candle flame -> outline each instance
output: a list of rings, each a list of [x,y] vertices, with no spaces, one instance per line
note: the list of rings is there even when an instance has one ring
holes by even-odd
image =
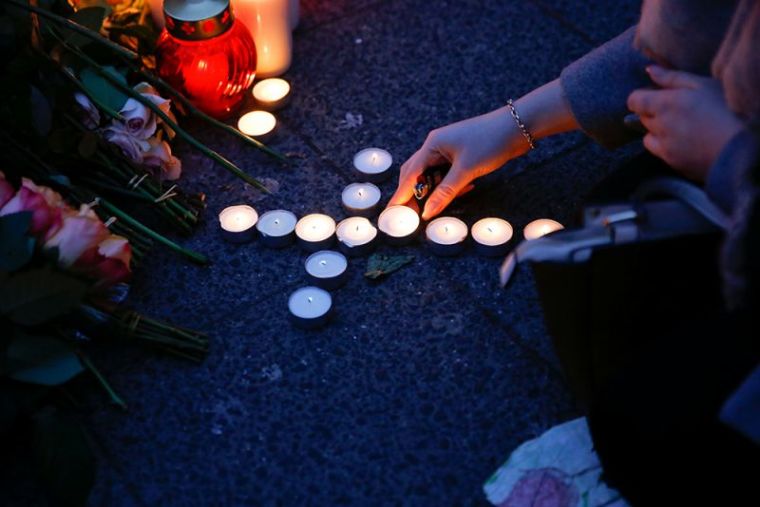
[[[373,152],[371,158],[371,162],[373,165],[377,163],[378,158],[378,154],[375,152]]]

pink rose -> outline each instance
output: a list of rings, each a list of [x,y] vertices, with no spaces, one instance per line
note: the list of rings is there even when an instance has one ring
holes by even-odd
[[[119,122],[113,122],[110,126],[106,128],[102,131],[105,140],[119,147],[124,155],[135,163],[142,164],[143,160],[143,153],[151,147],[148,142],[132,135],[126,127]]]
[[[131,260],[131,246],[126,238],[111,234],[102,241],[95,247],[90,248],[83,253],[72,267],[76,270],[85,273],[97,279],[99,286],[109,286],[128,281],[131,276],[130,264]]]
[[[95,129],[99,126],[101,119],[99,111],[86,95],[82,93],[75,93],[74,98],[80,109],[80,118],[85,127],[91,130]]]
[[[155,134],[157,125],[160,121],[152,110],[133,98],[129,98],[120,111],[123,118],[126,129],[131,135],[139,139],[146,140]],[[153,87],[145,83],[140,83],[134,87],[135,91],[139,92],[143,97],[159,107],[160,110],[166,114],[170,114],[170,100],[162,98]]]
[[[29,232],[44,242],[59,230],[62,223],[62,215],[65,208],[65,203],[59,194],[46,187],[38,187],[30,179],[22,178],[22,185],[12,198],[5,203],[0,210],[0,216],[26,211],[32,211],[32,223]]]
[[[15,189],[5,178],[4,172],[0,171],[0,209],[13,197],[15,193]]]
[[[181,161],[176,157],[172,155],[170,146],[166,141],[160,140],[154,137],[148,140],[150,148],[143,156],[143,161],[146,166],[156,169],[160,169],[162,177],[164,180],[174,181],[180,178],[182,166]]]
[[[95,248],[111,234],[90,207],[82,205],[79,211],[71,210],[64,216],[61,228],[45,242],[44,249],[58,248],[59,260],[60,265],[67,268],[71,266],[86,252],[90,249]]]

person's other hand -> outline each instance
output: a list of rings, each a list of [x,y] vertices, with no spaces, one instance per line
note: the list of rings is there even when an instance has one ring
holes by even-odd
[[[702,182],[706,180],[708,171],[726,144],[743,126],[742,120],[727,107],[720,82],[714,79],[652,65],[647,68],[647,72],[660,89],[640,89],[631,93],[627,102],[629,109],[640,116],[641,121],[648,131],[643,141],[647,150],[690,179]]]
[[[445,163],[451,163],[451,169],[427,200],[422,216],[423,220],[427,220],[438,214],[457,196],[472,189],[472,181],[501,167],[504,163],[528,150],[528,145],[507,108],[502,108],[486,114],[458,122],[432,131],[419,150],[412,155],[401,167],[398,187],[388,205],[405,204],[412,200],[414,188],[418,178],[426,168]]]

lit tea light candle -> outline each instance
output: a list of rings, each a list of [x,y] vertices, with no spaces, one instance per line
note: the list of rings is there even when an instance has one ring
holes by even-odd
[[[335,290],[346,283],[348,271],[347,272],[348,262],[345,256],[338,252],[327,250],[323,250],[310,255],[305,262],[305,267],[310,283],[326,290]]]
[[[272,248],[282,248],[291,244],[295,238],[295,229],[297,221],[296,215],[289,211],[283,210],[273,210],[265,213],[260,217],[256,226],[260,234],[262,243],[266,246]]]
[[[257,111],[249,111],[241,117],[238,122],[238,129],[244,134],[255,138],[261,141],[267,141],[272,135],[277,123],[276,119],[272,113],[265,111]]]
[[[370,217],[376,214],[381,195],[381,191],[377,186],[371,183],[353,183],[344,188],[341,198],[344,209],[352,216]]]
[[[314,329],[325,325],[329,320],[332,310],[332,298],[327,291],[318,287],[308,286],[299,289],[292,293],[289,298],[288,305],[291,321],[299,327],[306,329]]]
[[[336,226],[335,221],[330,217],[323,214],[316,213],[314,214],[306,215],[297,222],[295,231],[300,245],[305,249],[312,252],[329,248],[333,243]]]
[[[361,256],[369,254],[376,245],[376,239],[378,234],[377,230],[366,217],[350,217],[340,222],[337,227],[336,234],[340,248],[343,252],[352,257]]]
[[[258,82],[254,86],[252,92],[255,99],[259,106],[268,111],[272,111],[283,108],[289,101],[291,85],[286,80],[279,78],[269,78]]]
[[[235,243],[243,243],[253,240],[256,231],[255,226],[258,220],[258,214],[254,208],[246,205],[235,205],[223,209],[219,215],[219,219],[223,237],[226,240]]]
[[[387,243],[393,245],[403,245],[407,244],[413,240],[419,227],[420,221],[419,215],[409,207],[401,205],[395,205],[387,208],[381,213],[378,219],[378,228],[383,234]]]
[[[477,222],[472,226],[471,233],[475,243],[475,247],[477,252],[482,255],[495,257],[505,255],[508,249],[510,241],[513,235],[513,229],[509,222],[500,218],[483,218]]]
[[[388,151],[378,148],[366,148],[355,155],[353,160],[355,171],[365,180],[374,183],[382,182],[390,176],[389,169],[393,162],[392,156]]]
[[[458,254],[464,249],[465,243],[468,233],[468,226],[461,220],[454,217],[439,217],[428,224],[425,231],[428,243],[433,253],[437,255],[446,256],[450,256]]]
[[[553,232],[563,229],[565,227],[558,222],[550,219],[537,219],[526,225],[523,231],[523,234],[526,240],[531,240],[539,238]]]

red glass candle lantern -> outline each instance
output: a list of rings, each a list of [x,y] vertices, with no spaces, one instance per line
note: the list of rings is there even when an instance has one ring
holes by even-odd
[[[187,97],[197,107],[215,118],[226,118],[241,104],[254,80],[256,67],[256,50],[253,39],[244,25],[233,17],[228,0],[164,0],[165,27],[158,40],[156,53],[158,74]]]

